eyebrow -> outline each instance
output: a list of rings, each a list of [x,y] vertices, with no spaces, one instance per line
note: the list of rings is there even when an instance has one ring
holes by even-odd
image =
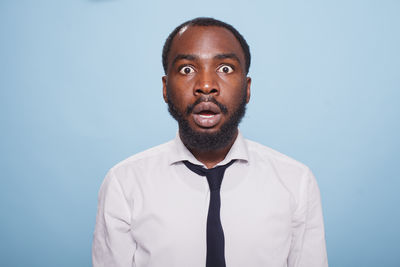
[[[173,66],[177,61],[181,60],[185,60],[184,59],[193,61],[197,59],[198,57],[194,55],[190,54],[179,54],[173,59],[172,64]]]
[[[213,58],[218,59],[231,59],[235,60],[239,63],[241,63],[239,57],[234,53],[229,53],[225,54],[218,54]]]
[[[172,64],[173,66],[177,61],[182,60],[188,60],[193,61],[198,59],[199,57],[195,55],[191,54],[179,54],[173,59]],[[239,63],[241,63],[239,57],[234,53],[221,53],[223,54],[218,54],[214,56],[214,59],[232,59],[238,62]]]

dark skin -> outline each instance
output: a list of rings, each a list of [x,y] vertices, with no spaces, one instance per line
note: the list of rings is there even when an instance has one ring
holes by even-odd
[[[250,92],[251,78],[246,76],[245,67],[245,57],[240,44],[231,32],[225,28],[213,26],[190,26],[183,29],[174,37],[168,57],[168,68],[167,75],[162,77],[163,87],[163,95],[165,102],[168,102],[167,93],[167,86],[169,89],[169,95],[179,110],[184,114],[188,105],[194,103],[199,97],[212,95],[217,101],[226,106],[228,110],[227,114],[220,113],[220,118],[215,125],[205,127],[200,125],[196,124],[193,114],[187,114],[185,118],[193,130],[206,133],[212,133],[220,130],[221,125],[224,123],[239,105],[245,89],[247,93],[246,103],[248,103],[250,98]],[[208,168],[211,168],[224,159],[234,142],[238,133],[237,128],[235,136],[229,144],[221,149],[209,151],[201,151],[188,147],[193,155]]]

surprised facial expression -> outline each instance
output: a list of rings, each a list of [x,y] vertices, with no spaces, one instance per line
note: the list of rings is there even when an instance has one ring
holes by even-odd
[[[194,133],[209,135],[220,133],[228,123],[232,124],[232,118],[238,113],[238,109],[242,107],[244,115],[244,107],[250,97],[250,78],[246,77],[245,66],[245,57],[239,42],[231,32],[223,27],[209,26],[190,26],[184,28],[174,37],[168,57],[168,68],[167,75],[163,77],[163,92],[164,100],[169,104],[171,114],[177,119],[181,130],[182,126],[180,120],[185,120],[184,124]],[[230,126],[236,129],[241,117],[236,119],[236,125]],[[172,113],[171,108],[175,109]]]

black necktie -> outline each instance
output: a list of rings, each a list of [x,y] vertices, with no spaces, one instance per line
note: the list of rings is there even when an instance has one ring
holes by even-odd
[[[206,238],[207,242],[207,246],[206,267],[226,267],[224,252],[224,235],[220,217],[220,208],[221,204],[220,193],[220,189],[225,170],[235,161],[233,160],[225,165],[215,167],[211,169],[206,169],[199,165],[193,164],[187,161],[182,162],[191,170],[201,176],[206,176],[210,190],[210,200],[207,221],[207,233]]]

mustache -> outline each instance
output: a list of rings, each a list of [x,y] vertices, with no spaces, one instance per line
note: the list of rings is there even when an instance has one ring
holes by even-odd
[[[223,114],[227,114],[228,112],[228,110],[226,106],[220,103],[212,96],[206,96],[202,95],[201,97],[197,99],[194,103],[187,106],[186,110],[186,114],[188,115],[192,113],[195,106],[203,102],[211,102],[217,105],[220,109]]]

